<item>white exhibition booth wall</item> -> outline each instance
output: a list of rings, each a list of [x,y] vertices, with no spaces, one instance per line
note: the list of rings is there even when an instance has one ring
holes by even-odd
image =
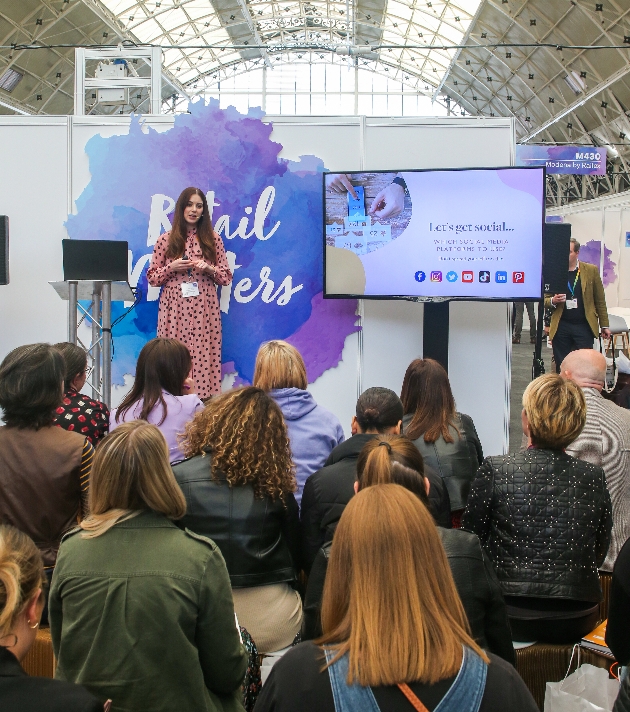
[[[571,234],[583,245],[595,240],[603,243],[605,250],[600,250],[600,273],[604,277],[607,306],[613,308],[630,309],[630,243],[627,238],[630,233],[630,190],[623,193],[590,200],[575,202],[561,208],[548,209],[547,214],[562,216],[563,222],[572,224]],[[604,267],[609,274],[604,276]],[[605,285],[612,276],[612,281]]]
[[[63,222],[76,210],[74,203],[91,180],[85,143],[97,133],[104,137],[127,133],[130,117],[0,116],[0,154],[3,158],[0,179],[0,213],[10,217],[10,285],[0,287],[0,359],[18,345],[40,341],[57,342],[67,339],[67,305],[60,300],[48,282],[62,279],[61,242],[67,235]],[[300,117],[268,116],[264,120],[273,124],[271,139],[284,145],[280,157],[295,160],[311,153],[323,159],[328,170],[341,171],[508,166],[514,164],[515,130],[511,119],[443,118]],[[511,369],[510,306],[505,303],[451,302],[450,313],[449,373],[458,409],[473,416],[486,455],[507,453],[509,422],[509,400]],[[336,413],[348,433],[358,393],[371,386],[386,386],[399,393],[404,373],[411,360],[422,356],[423,305],[409,302],[364,300],[359,301],[363,330],[346,338],[342,362],[319,377],[309,388],[319,403]],[[173,126],[173,116],[146,116],[142,121],[161,132]],[[119,402],[126,389],[120,386],[113,394],[114,405]],[[142,180],[142,166],[138,166],[138,180]]]

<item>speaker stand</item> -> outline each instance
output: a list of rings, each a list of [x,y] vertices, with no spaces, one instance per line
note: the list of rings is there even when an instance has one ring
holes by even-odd
[[[424,302],[423,331],[423,358],[431,358],[437,361],[448,371],[449,341],[449,301],[441,302]]]
[[[545,373],[545,368],[542,356],[542,344],[544,321],[544,299],[541,299],[538,303],[538,313],[536,331],[536,338],[535,349],[533,353],[532,380]]]

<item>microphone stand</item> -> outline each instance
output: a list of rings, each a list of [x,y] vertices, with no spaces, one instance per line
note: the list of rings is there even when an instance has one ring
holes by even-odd
[[[545,368],[542,356],[542,343],[544,323],[544,299],[538,300],[538,319],[536,327],[536,337],[535,348],[533,353],[532,380],[545,373]]]

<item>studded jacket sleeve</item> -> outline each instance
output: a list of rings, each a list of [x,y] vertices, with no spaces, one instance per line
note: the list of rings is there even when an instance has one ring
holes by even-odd
[[[596,554],[598,567],[601,567],[606,557],[610,543],[611,533],[613,523],[612,516],[612,506],[609,491],[607,487],[603,470],[601,470],[604,481],[604,499],[601,517],[597,532],[596,543]]]
[[[466,507],[462,519],[462,528],[477,534],[483,546],[490,534],[490,517],[494,487],[494,471],[487,457],[479,468],[472,483]]]

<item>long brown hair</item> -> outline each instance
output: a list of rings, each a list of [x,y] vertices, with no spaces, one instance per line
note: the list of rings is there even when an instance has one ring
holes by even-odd
[[[423,458],[417,447],[406,436],[391,434],[384,434],[374,438],[366,443],[359,454],[357,462],[357,477],[360,489],[381,484],[399,484],[416,495],[427,507],[429,502],[424,479],[424,465]]]
[[[408,367],[403,380],[401,398],[405,415],[413,413],[413,418],[405,430],[405,434],[412,441],[424,435],[424,441],[430,443],[435,442],[441,435],[446,442],[453,443],[454,439],[450,431],[450,427],[454,428],[461,437],[456,424],[456,414],[455,403],[447,373],[441,364],[432,359],[416,359]]]
[[[0,525],[0,640],[7,636],[14,624],[17,617],[37,591],[44,585],[44,570],[41,554],[32,539],[22,532],[10,525]]]
[[[184,395],[184,383],[191,370],[192,362],[189,350],[182,342],[171,338],[155,338],[146,343],[140,352],[137,363],[134,384],[117,409],[115,420],[120,423],[124,416],[138,401],[143,400],[142,409],[138,417],[145,421],[158,402],[162,408],[162,416],[158,426],[163,423],[167,415],[167,409],[163,390],[174,396]]]
[[[435,525],[428,510],[415,495],[395,483],[365,488],[349,501],[339,522],[332,544],[323,595],[322,610],[323,637],[316,642],[332,646],[338,657],[349,653],[348,683],[356,681],[363,686],[383,686],[415,681],[431,684],[456,675],[462,662],[462,646],[469,646],[488,663],[488,658],[471,637],[466,617]]]
[[[86,538],[93,538],[103,534],[116,524],[146,510],[156,511],[171,519],[181,519],[186,512],[186,503],[183,493],[176,481],[169,462],[169,451],[165,438],[157,427],[142,420],[135,420],[121,425],[106,436],[96,451],[90,477],[89,504],[90,514],[79,524],[85,531],[82,536]]]
[[[260,345],[256,358],[253,385],[262,389],[267,392],[273,389],[288,388],[295,388],[306,390],[308,385],[306,369],[302,356],[296,348],[283,340],[273,340]]]
[[[166,253],[166,257],[173,259],[181,258],[185,252],[187,233],[187,224],[184,218],[184,211],[192,195],[199,195],[203,204],[203,212],[196,226],[197,237],[204,259],[212,264],[216,264],[216,245],[208,206],[206,198],[200,188],[188,187],[182,191],[176,203],[175,210]]]
[[[297,490],[288,434],[282,413],[276,402],[260,388],[250,386],[228,392],[211,400],[187,425],[182,446],[187,457],[212,453],[212,478],[221,472],[232,487],[252,483],[256,497],[284,498],[285,494]]]

